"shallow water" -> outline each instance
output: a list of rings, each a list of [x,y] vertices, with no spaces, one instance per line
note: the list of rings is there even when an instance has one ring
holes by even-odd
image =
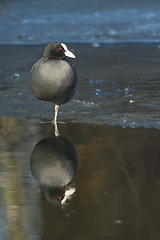
[[[59,128],[61,135],[70,141],[74,146],[78,155],[78,168],[74,181],[76,191],[70,200],[63,205],[56,205],[48,201],[45,197],[44,192],[39,183],[32,175],[30,161],[31,155],[36,144],[44,139],[49,139],[53,137],[54,129],[52,123],[39,123],[39,121],[2,117],[0,119],[0,141],[1,149],[0,154],[1,158],[0,165],[0,179],[1,183],[0,190],[0,233],[1,239],[11,240],[12,239],[43,239],[47,240],[54,239],[145,239],[143,240],[151,239],[158,240],[160,236],[159,226],[160,222],[160,160],[159,162],[160,151],[159,147],[160,141],[160,134],[159,130],[153,129],[137,128],[133,129],[128,127],[124,129],[119,126],[115,127],[107,125],[101,125],[65,122],[65,124],[59,124]],[[46,156],[44,163],[48,160]]]

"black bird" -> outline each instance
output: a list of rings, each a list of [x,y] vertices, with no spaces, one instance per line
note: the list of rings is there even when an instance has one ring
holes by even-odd
[[[77,153],[75,148],[73,144],[67,139],[63,137],[59,136],[55,136],[52,138],[44,139],[37,143],[33,150],[31,157],[31,169],[32,173],[35,178],[40,184],[43,190],[48,201],[52,203],[59,203],[64,204],[68,198],[70,198],[76,189],[75,189],[73,181],[77,171],[78,163]]]
[[[77,75],[74,66],[70,63],[66,57],[75,58],[74,54],[68,50],[67,46],[63,43],[57,42],[52,42],[46,46],[44,52],[43,57],[36,62],[33,66],[31,70],[31,84],[36,97],[42,100],[49,101],[55,103],[55,114],[53,122],[55,126],[55,135],[58,136],[59,134],[57,126],[57,118],[59,106],[67,102],[72,98],[76,91],[77,83]]]

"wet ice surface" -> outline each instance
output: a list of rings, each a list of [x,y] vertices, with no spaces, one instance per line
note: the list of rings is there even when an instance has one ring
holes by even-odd
[[[107,125],[101,125],[65,122],[65,124],[59,124],[59,129],[63,138],[71,142],[78,154],[78,170],[74,179],[76,191],[70,200],[63,206],[48,201],[41,185],[33,176],[31,172],[31,164],[30,160],[36,145],[47,139],[46,142],[52,140],[54,132],[54,126],[50,123],[40,124],[38,120],[32,120],[0,117],[0,144],[1,148],[0,155],[0,183],[0,235],[2,239],[24,239],[22,240],[43,239],[47,240],[56,239],[115,239],[119,240],[129,239],[158,240],[160,236],[159,230],[160,216],[160,164],[159,160],[160,152],[159,146],[160,140],[160,130],[140,128],[133,129],[128,127],[124,129],[119,126],[115,127]],[[39,167],[47,171],[48,159],[54,153],[53,148],[49,149],[47,146],[47,151],[43,160],[43,165],[39,165],[41,156],[35,154],[34,159],[37,163],[34,170],[38,172]],[[57,152],[61,143],[57,140]],[[44,145],[41,151],[45,152]]]
[[[86,239],[143,240],[160,240],[159,228],[160,220],[160,166],[159,161],[160,151],[159,147],[160,143],[160,82],[160,47],[159,43],[160,31],[160,5],[158,0],[149,1],[103,0],[55,1],[51,0],[39,1],[2,0],[0,7],[0,26],[1,30],[0,41],[0,50],[1,54],[0,63],[0,190],[0,239],[10,240],[15,239],[31,240],[72,239],[82,240]],[[66,42],[77,57],[74,62],[79,76],[79,84],[76,95],[71,101],[60,107],[59,120],[63,122],[58,124],[62,142],[54,138],[54,126],[46,120],[53,119],[53,104],[36,99],[31,89],[30,82],[30,70],[34,62],[42,56],[45,45],[36,45],[56,40]],[[53,167],[56,149],[58,156],[62,156],[64,161],[68,155],[72,164],[74,155],[68,146],[68,141],[78,155],[78,169],[70,187],[71,193],[64,205],[60,205],[62,195],[58,195],[60,191],[51,190],[46,186],[42,186],[43,180],[51,180]],[[39,154],[34,155],[35,166],[33,171],[33,154],[35,146],[39,146]],[[63,164],[61,164],[60,180],[64,179]],[[48,169],[48,163],[51,159],[51,164]],[[46,174],[41,175],[40,169]],[[53,148],[50,152],[50,143]],[[48,143],[47,147],[42,144]],[[58,174],[53,177],[58,178]]]
[[[160,128],[160,109],[159,105],[160,97],[160,72],[159,68],[160,60],[159,61],[160,51],[159,44],[126,44],[100,44],[98,47],[91,44],[68,44],[69,48],[76,54],[77,58],[74,62],[78,72],[79,84],[76,95],[69,103],[61,106],[59,114],[59,120],[64,121],[68,120],[74,122],[90,123],[116,125],[123,127],[129,126],[134,128],[139,126],[143,126],[147,128]],[[30,69],[34,62],[42,56],[44,46],[40,45],[34,46],[27,46],[23,45],[15,46],[0,46],[2,55],[6,57],[0,59],[1,69],[0,98],[1,102],[0,116],[19,117],[45,119],[53,119],[53,104],[36,99],[31,89],[30,82]]]
[[[124,41],[159,41],[160,35],[160,5],[159,1],[128,1],[124,0],[118,1],[92,0],[71,1],[67,2],[63,0],[59,1],[53,1],[49,0],[43,1],[18,1],[2,1],[0,11],[0,24],[1,30],[0,43],[36,43],[40,43],[52,41],[66,41],[71,42],[75,41],[86,42],[101,42]]]

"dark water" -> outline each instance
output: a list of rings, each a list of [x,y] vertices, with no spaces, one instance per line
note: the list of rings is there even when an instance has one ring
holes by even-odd
[[[1,184],[0,189],[0,239],[4,239],[8,240],[15,239],[42,239],[46,240],[55,239],[142,239],[146,240],[151,239],[158,240],[160,237],[160,232],[159,228],[160,222],[160,150],[159,146],[160,142],[160,134],[159,130],[153,129],[137,128],[133,129],[128,127],[124,129],[119,126],[115,127],[107,125],[102,126],[93,124],[74,123],[68,122],[64,124],[59,124],[61,135],[74,146],[78,155],[78,168],[75,178],[73,179],[76,190],[71,199],[62,205],[57,205],[48,201],[40,184],[32,175],[31,170],[30,159],[36,144],[45,139],[52,139],[54,130],[52,123],[41,124],[37,121],[21,119],[1,117],[0,120],[0,180]],[[48,161],[47,154],[44,160],[44,164]],[[38,163],[39,157],[36,158]]]

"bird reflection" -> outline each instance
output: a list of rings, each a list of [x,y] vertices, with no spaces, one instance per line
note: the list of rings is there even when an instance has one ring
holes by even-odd
[[[71,198],[76,189],[73,183],[74,178],[77,170],[78,162],[77,153],[75,148],[71,142],[67,139],[61,136],[56,136],[52,138],[44,139],[37,143],[33,150],[31,157],[31,169],[32,173],[36,180],[38,180],[44,191],[47,200],[52,203],[58,204],[62,204],[66,203],[67,199]]]

